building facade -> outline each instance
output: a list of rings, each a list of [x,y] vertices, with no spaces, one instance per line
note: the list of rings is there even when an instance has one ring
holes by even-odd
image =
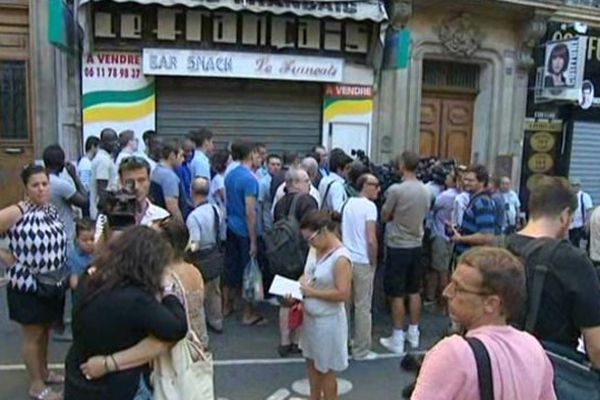
[[[24,196],[19,176],[24,165],[40,158],[44,148],[49,144],[58,143],[64,147],[69,156],[76,157],[79,153],[81,136],[80,131],[79,93],[78,86],[79,66],[78,59],[68,56],[50,44],[48,38],[49,2],[40,3],[33,0],[0,0],[0,185],[3,189],[0,198],[0,207],[16,202]]]

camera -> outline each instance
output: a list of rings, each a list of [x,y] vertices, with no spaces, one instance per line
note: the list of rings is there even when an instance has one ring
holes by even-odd
[[[105,205],[105,211],[108,221],[108,225],[111,230],[122,230],[136,224],[136,214],[137,200],[135,186],[135,181],[131,180],[126,182],[125,186],[121,190],[108,192]]]

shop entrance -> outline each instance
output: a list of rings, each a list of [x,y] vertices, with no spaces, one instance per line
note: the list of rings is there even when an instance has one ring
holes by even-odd
[[[462,164],[469,164],[471,160],[471,150],[473,134],[473,122],[474,104],[477,93],[479,69],[477,65],[450,63],[435,61],[424,61],[423,91],[421,103],[420,134],[420,153],[422,157],[432,156],[450,159],[455,159]]]

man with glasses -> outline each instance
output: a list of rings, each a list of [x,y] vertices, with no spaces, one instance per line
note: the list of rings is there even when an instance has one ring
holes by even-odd
[[[373,175],[368,173],[360,176],[356,182],[356,186],[360,191],[358,197],[349,198],[342,208],[342,224],[341,228],[343,243],[351,255],[353,265],[352,274],[352,300],[347,306],[349,317],[354,308],[354,335],[348,335],[353,338],[352,347],[352,355],[355,360],[369,360],[377,358],[377,354],[371,351],[372,323],[372,317],[371,308],[375,273],[377,265],[378,250],[377,229],[377,208],[374,202],[379,197],[380,185],[378,179]]]
[[[553,368],[541,345],[535,337],[510,326],[509,321],[520,314],[520,309],[526,302],[525,270],[518,259],[506,250],[481,246],[467,252],[459,259],[457,268],[443,294],[447,299],[451,319],[466,330],[466,339],[459,335],[453,335],[442,340],[426,354],[411,400],[432,400],[453,399],[474,400],[484,398],[485,394],[479,391],[478,369],[473,351],[467,341],[477,341],[484,346],[490,358],[493,390],[493,398],[497,400],[529,399],[544,400],[556,400],[553,383]]]
[[[293,217],[299,222],[307,215],[312,212],[318,210],[318,205],[316,201],[309,193],[311,185],[311,181],[307,172],[303,169],[292,167],[285,174],[286,193],[275,205],[273,219],[275,223],[287,217],[292,211],[292,207],[295,206]],[[281,357],[285,357],[292,353],[299,353],[297,332],[291,332],[288,326],[289,312],[289,307],[282,306],[279,313],[280,339],[280,344],[278,351]],[[302,249],[308,255],[308,246]]]

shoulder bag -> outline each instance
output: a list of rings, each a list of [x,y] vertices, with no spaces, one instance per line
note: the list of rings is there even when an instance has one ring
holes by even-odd
[[[205,350],[196,334],[191,328],[191,322],[189,318],[189,308],[184,287],[176,274],[171,274],[181,288],[183,292],[183,303],[187,319],[188,331],[187,335],[182,339],[168,352],[154,360],[151,378],[154,389],[153,396],[154,400],[214,400],[214,377],[212,355]]]
[[[222,274],[224,267],[224,249],[219,235],[220,219],[216,206],[211,204],[214,215],[214,219],[215,245],[207,249],[201,249],[187,252],[186,256],[186,260],[198,268],[202,275],[205,281],[210,281],[215,279]]]

